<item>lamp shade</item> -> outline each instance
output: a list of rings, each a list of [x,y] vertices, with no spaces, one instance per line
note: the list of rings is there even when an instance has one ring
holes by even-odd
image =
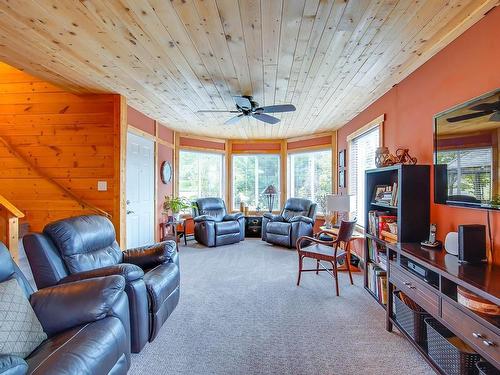
[[[346,212],[350,212],[351,210],[351,197],[348,195],[328,195],[327,198],[327,208],[329,211]]]
[[[263,192],[264,195],[276,195],[277,193],[277,191],[274,185],[269,185]]]

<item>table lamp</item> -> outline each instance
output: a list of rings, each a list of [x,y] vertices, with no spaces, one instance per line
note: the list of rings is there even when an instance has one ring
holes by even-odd
[[[334,212],[334,227],[339,227],[342,219],[347,220],[349,219],[349,215],[351,208],[351,196],[347,195],[327,195],[327,212]]]
[[[268,205],[269,212],[272,212],[273,207],[274,203],[274,199],[277,193],[277,192],[276,188],[272,185],[269,185],[263,192],[262,194],[266,196]]]

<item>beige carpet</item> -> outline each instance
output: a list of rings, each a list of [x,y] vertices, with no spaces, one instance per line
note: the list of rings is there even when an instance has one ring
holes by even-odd
[[[297,256],[295,251],[268,245],[259,240],[248,239],[239,244],[215,248],[203,248],[191,240],[188,247],[181,246],[181,299],[177,308],[153,343],[147,345],[140,354],[133,355],[130,374],[208,374],[337,374],[434,374],[408,342],[396,333],[387,333],[384,328],[384,310],[363,290],[361,274],[356,276],[354,287],[349,284],[347,275],[342,274],[340,281],[340,297],[336,297],[332,278],[324,272],[318,276],[313,273],[303,274],[300,288],[296,286]]]

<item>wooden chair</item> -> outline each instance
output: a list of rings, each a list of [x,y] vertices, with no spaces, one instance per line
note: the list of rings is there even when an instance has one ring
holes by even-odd
[[[333,276],[336,289],[336,295],[339,296],[337,257],[344,254],[346,255],[345,263],[348,271],[351,284],[352,286],[353,282],[350,266],[350,240],[355,228],[356,221],[342,221],[340,227],[337,237],[332,241],[320,240],[318,237],[323,233],[327,233],[323,231],[318,232],[314,237],[302,236],[297,241],[297,248],[299,260],[299,268],[297,286],[300,284],[301,273],[315,271],[317,275],[321,271],[326,271]],[[309,258],[316,259],[316,269],[303,269],[303,258]],[[333,268],[327,268],[321,264],[321,261],[329,262]]]

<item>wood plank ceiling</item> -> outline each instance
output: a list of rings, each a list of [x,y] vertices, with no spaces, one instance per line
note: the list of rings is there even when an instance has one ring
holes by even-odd
[[[132,106],[178,131],[227,138],[284,138],[331,130],[340,127],[412,72],[483,16],[499,0],[152,0],[0,0],[0,60],[75,92],[116,92],[125,95]],[[196,113],[200,109],[234,109],[233,95],[252,95],[262,105],[293,103],[298,109],[294,113],[279,115],[281,123],[269,125],[247,118],[235,125],[223,125],[230,114]]]

